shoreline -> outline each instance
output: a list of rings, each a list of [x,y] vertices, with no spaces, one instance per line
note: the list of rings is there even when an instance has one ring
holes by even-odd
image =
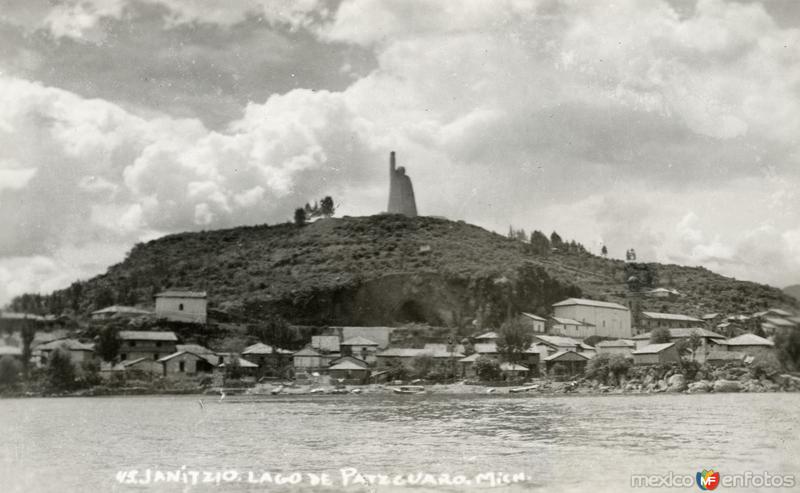
[[[610,386],[595,381],[581,380],[562,382],[542,379],[518,385],[493,385],[489,383],[475,383],[459,382],[444,384],[439,383],[423,385],[424,391],[408,396],[429,396],[433,395],[458,397],[503,395],[524,397],[539,396],[598,396],[719,393],[789,393],[800,392],[800,377],[792,375],[781,375],[783,381],[780,385],[770,380],[747,379],[745,384],[738,380],[721,379],[712,381],[701,380],[678,387],[661,382],[632,388],[629,384]],[[377,384],[334,386],[330,385],[309,385],[259,384],[253,387],[194,388],[155,389],[143,386],[112,388],[101,386],[69,392],[56,393],[40,392],[0,392],[0,399],[31,398],[147,396],[166,396],[183,395],[215,397],[224,394],[234,400],[243,398],[342,396],[385,395],[396,395],[395,388],[402,385]]]

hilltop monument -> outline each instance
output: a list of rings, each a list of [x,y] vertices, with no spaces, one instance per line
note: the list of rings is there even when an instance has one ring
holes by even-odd
[[[406,175],[405,167],[396,168],[395,153],[393,150],[390,154],[390,188],[388,208],[387,212],[391,214],[402,214],[411,217],[417,217],[417,211],[412,183],[410,177]]]

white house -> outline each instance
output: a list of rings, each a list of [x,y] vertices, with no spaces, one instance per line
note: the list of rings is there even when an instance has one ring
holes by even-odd
[[[155,309],[157,317],[173,321],[187,322],[205,324],[207,317],[207,296],[206,292],[179,290],[168,290],[155,295],[155,299],[156,305]]]
[[[554,317],[570,319],[592,325],[592,335],[607,337],[626,338],[632,337],[631,320],[631,314],[628,308],[620,304],[586,299],[570,298],[553,305]]]

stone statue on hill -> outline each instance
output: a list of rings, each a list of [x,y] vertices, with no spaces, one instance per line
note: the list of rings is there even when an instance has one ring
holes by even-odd
[[[396,168],[395,153],[393,150],[390,154],[390,188],[388,208],[387,212],[393,214],[402,214],[411,217],[417,217],[417,211],[412,183],[410,177],[406,175],[404,167]]]

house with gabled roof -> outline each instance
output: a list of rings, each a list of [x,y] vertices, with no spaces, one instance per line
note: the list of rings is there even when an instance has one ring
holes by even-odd
[[[658,328],[682,328],[697,327],[702,328],[707,324],[704,320],[686,315],[679,314],[652,312],[642,312],[640,319],[641,330],[649,331]]]
[[[155,311],[156,317],[172,321],[205,324],[207,319],[207,293],[204,291],[193,291],[182,289],[171,289],[155,294]]]
[[[118,336],[120,340],[119,356],[121,361],[138,359],[143,357],[156,360],[176,352],[178,339],[174,332],[170,331],[141,331],[125,330],[119,332]]]
[[[380,344],[362,336],[355,336],[341,342],[340,347],[341,355],[346,356],[354,356],[371,364],[375,363],[376,359],[376,354]]]
[[[593,327],[590,335],[606,337],[628,338],[632,336],[631,315],[629,308],[616,303],[580,298],[570,298],[553,304],[553,316],[555,317],[574,320]]]
[[[669,343],[655,344],[649,344],[643,347],[637,349],[632,352],[635,365],[676,363],[680,363],[680,355],[674,342]]]

